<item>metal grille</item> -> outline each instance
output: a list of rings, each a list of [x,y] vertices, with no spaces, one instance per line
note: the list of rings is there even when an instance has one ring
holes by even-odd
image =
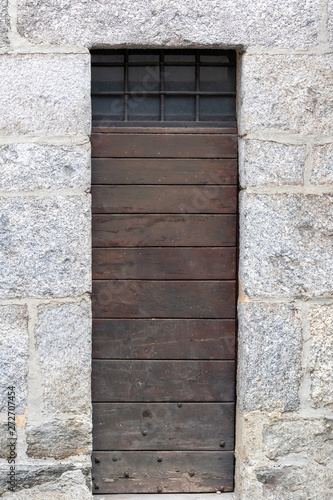
[[[188,126],[190,121],[192,126],[236,126],[236,53],[232,51],[208,50],[119,50],[115,51],[95,50],[92,54],[92,94],[93,126],[137,126]]]

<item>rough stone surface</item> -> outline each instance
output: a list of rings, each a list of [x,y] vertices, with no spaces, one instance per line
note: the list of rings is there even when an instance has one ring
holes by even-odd
[[[300,380],[301,364],[302,336],[301,322],[296,311],[290,305],[276,304],[252,303],[248,302],[239,305],[238,374],[238,404],[244,411],[261,410],[279,410],[284,411],[297,409],[299,405],[299,398],[298,393]]]
[[[333,185],[333,144],[325,144],[327,145],[318,146],[314,148],[314,164],[310,180],[312,184],[321,185]]]
[[[28,352],[28,318],[27,311],[25,306],[11,305],[0,306],[0,383],[1,391],[0,410],[7,412],[7,386],[15,386],[15,414],[24,413],[26,405],[27,387],[27,374],[28,370],[27,366]]]
[[[0,5],[0,47],[5,47],[9,45],[9,41],[8,34],[9,26],[8,5],[8,0],[1,0]]]
[[[324,297],[333,295],[332,275],[333,271],[332,246],[333,228],[333,195],[310,195],[306,196],[294,194],[286,195],[266,195],[244,194],[241,210],[241,222],[240,265],[243,288],[246,296],[253,297],[269,296],[274,297]]]
[[[37,197],[20,198],[0,198],[0,298],[6,298],[36,296],[43,297],[52,297],[80,295],[90,290],[90,195],[58,197],[51,198]]]
[[[90,64],[89,55],[77,54],[29,54],[25,55],[0,55],[0,72],[2,76],[0,90],[0,134],[4,135],[15,134],[90,134]]]
[[[306,156],[306,146],[287,145],[269,141],[249,140],[241,140],[239,150],[240,178],[241,186],[244,188],[254,186],[261,186],[298,185],[303,183],[303,173]]]
[[[240,130],[241,134],[268,129],[298,133],[313,133],[333,134],[333,54],[326,55],[246,55],[242,57],[241,93],[240,97],[242,104],[240,119]]]
[[[311,395],[313,403],[315,407],[324,407],[333,409],[333,304],[327,306],[323,305],[314,306],[310,309],[309,314],[311,341],[310,367],[311,387]]]
[[[5,191],[27,191],[43,189],[65,189],[72,188],[88,190],[90,186],[90,173],[89,169],[90,161],[90,154],[86,147],[82,146],[74,146],[70,147],[62,146],[54,146],[22,143],[0,146],[0,167],[1,173],[0,186],[0,190]]]
[[[70,303],[42,305],[38,307],[38,323],[36,331],[36,335],[42,373],[44,380],[43,386],[44,392],[44,408],[49,411],[72,412],[76,414],[85,414],[89,416],[91,411],[91,323],[90,304],[87,300],[80,303]]]
[[[18,0],[18,30],[20,35],[35,43],[52,43],[59,44],[68,43],[90,47],[126,45],[143,46],[181,46],[218,44],[224,46],[236,46],[259,45],[271,47],[308,47],[318,45],[319,0],[304,0],[301,6],[298,0],[286,0],[282,3],[271,0],[201,0],[180,2],[176,0],[153,0],[149,2],[145,0],[125,0],[92,2],[88,0],[76,0],[70,2],[66,0]]]
[[[67,464],[63,466],[53,466],[48,468],[39,466],[19,468],[17,476],[19,489],[13,493],[6,491],[1,498],[8,499],[17,499],[24,500],[28,499],[39,500],[91,500],[92,496],[87,485],[87,481],[85,475],[79,470],[71,470],[71,466]],[[2,490],[4,492],[7,488],[6,483]],[[7,469],[3,476],[6,478]]]
[[[289,419],[283,420],[276,418],[273,422],[266,426],[264,430],[264,454],[271,460],[276,460],[282,457],[292,454],[301,454],[306,457],[312,457],[319,463],[326,466],[332,461],[333,451],[333,419]]]
[[[29,457],[40,458],[48,457],[58,459],[63,459],[74,455],[87,454],[91,451],[91,424],[88,420],[84,420],[79,417],[76,418],[72,417],[64,421],[59,419],[44,422],[40,425],[36,427],[28,428],[26,433],[27,437],[27,454]]]

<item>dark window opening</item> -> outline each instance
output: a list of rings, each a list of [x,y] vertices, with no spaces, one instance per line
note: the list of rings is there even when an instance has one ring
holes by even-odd
[[[236,127],[236,55],[235,51],[209,50],[117,50],[113,51],[96,50],[92,53],[92,102],[93,126],[172,126],[194,126],[217,126]]]

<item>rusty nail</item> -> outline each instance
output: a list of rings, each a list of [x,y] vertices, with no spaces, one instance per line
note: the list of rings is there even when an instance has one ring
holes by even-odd
[[[118,459],[116,457],[113,457],[112,459],[115,463]]]
[[[195,475],[195,473],[191,472],[189,474],[190,477],[194,477]]]
[[[147,435],[147,431],[145,430],[143,430],[142,433],[143,436],[146,436]]]
[[[162,457],[158,457],[157,460],[157,462],[162,462]]]
[[[182,407],[182,403],[177,403],[177,405],[180,409]]]
[[[157,487],[157,493],[162,493],[163,490],[161,486]]]
[[[125,472],[124,475],[125,478],[129,478],[129,473],[127,472]]]
[[[225,447],[225,442],[223,441],[220,442],[220,447]]]
[[[100,463],[100,461],[99,457],[95,457],[95,463]]]

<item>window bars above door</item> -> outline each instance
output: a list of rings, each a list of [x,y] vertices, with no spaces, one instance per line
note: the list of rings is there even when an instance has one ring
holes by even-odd
[[[93,126],[186,126],[217,126],[236,127],[236,55],[235,51],[209,50],[112,50],[96,50],[91,52],[92,58],[92,92]]]

